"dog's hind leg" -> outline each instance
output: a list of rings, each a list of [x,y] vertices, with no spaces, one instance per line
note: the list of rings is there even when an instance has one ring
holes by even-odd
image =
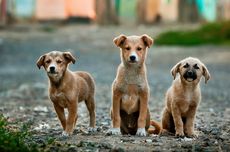
[[[163,128],[162,132],[164,135],[164,131],[169,131],[167,132],[175,133],[175,126],[173,120],[172,114],[167,111],[167,109],[165,109],[163,110],[162,119],[162,128]]]
[[[95,127],[95,116],[96,118],[95,109],[95,101],[93,96],[90,97],[86,100],[85,101],[87,108],[89,112],[90,120],[89,126],[93,128]]]

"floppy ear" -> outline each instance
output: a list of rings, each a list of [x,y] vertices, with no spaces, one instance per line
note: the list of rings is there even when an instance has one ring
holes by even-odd
[[[122,46],[127,38],[125,35],[121,34],[121,35],[113,39],[115,40],[113,40],[114,44],[118,47],[121,47],[121,44]]]
[[[150,47],[153,43],[153,39],[146,34],[145,34],[141,36],[141,38],[146,46],[149,48],[150,48]]]
[[[175,81],[176,75],[179,71],[179,68],[181,64],[181,62],[179,62],[171,69],[171,73]]]
[[[67,63],[72,62],[74,64],[76,60],[70,52],[64,52],[63,54],[64,58],[69,62]]]
[[[47,55],[43,55],[41,56],[40,56],[36,63],[38,68],[40,69],[42,65],[43,67],[44,65],[44,60],[46,56]]]
[[[206,66],[203,64],[202,67],[203,71],[203,75],[205,78],[205,83],[207,83],[207,82],[211,77],[211,76]]]

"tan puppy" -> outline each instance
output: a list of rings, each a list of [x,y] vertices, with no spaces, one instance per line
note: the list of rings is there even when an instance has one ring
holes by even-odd
[[[114,39],[115,45],[120,48],[121,63],[118,68],[116,77],[112,85],[112,104],[111,111],[112,127],[108,132],[108,134],[118,135],[119,134],[129,134],[141,136],[146,136],[146,131],[150,125],[150,115],[148,106],[149,94],[149,87],[147,79],[146,72],[145,60],[147,53],[147,49],[153,44],[153,40],[149,36],[145,35],[139,36],[130,36],[120,35]]]
[[[85,72],[73,72],[68,69],[69,62],[75,63],[75,59],[70,52],[65,52],[53,51],[43,55],[38,59],[37,64],[39,70],[42,65],[46,71],[49,78],[49,96],[54,106],[56,112],[64,130],[63,135],[72,135],[77,119],[77,112],[78,102],[85,101],[87,107],[89,112],[90,118],[89,129],[92,130],[95,126],[95,103],[94,98],[95,88],[94,81],[90,74]],[[67,108],[68,112],[68,118],[65,117],[64,108]]]
[[[185,135],[191,137],[196,135],[194,132],[194,122],[197,108],[201,99],[201,93],[199,83],[202,76],[206,77],[205,78],[205,84],[210,79],[210,75],[208,70],[204,64],[200,60],[196,58],[188,57],[178,63],[172,68],[171,73],[175,80],[173,81],[172,85],[168,90],[166,94],[165,103],[166,104],[163,113],[162,123],[163,131],[168,131],[176,134],[176,136],[183,136]],[[176,78],[177,73],[179,73],[179,77]]]

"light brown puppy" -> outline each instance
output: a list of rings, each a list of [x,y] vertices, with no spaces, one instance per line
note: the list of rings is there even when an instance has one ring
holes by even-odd
[[[78,102],[85,101],[90,117],[89,129],[92,130],[95,126],[95,103],[94,99],[95,87],[94,81],[92,77],[89,73],[83,72],[73,72],[68,69],[69,62],[75,63],[75,59],[70,52],[65,52],[53,51],[48,53],[41,56],[37,61],[37,65],[39,69],[43,66],[46,71],[49,78],[49,96],[53,104],[58,117],[64,130],[62,135],[72,135],[77,119],[77,114]],[[64,111],[66,107],[68,111],[68,117],[66,118]]]
[[[153,40],[149,36],[145,35],[139,36],[130,36],[120,35],[114,39],[115,45],[120,48],[121,63],[118,68],[116,77],[112,85],[112,105],[111,110],[112,128],[108,132],[108,134],[118,135],[119,134],[129,134],[141,136],[146,136],[146,131],[150,125],[150,115],[148,106],[149,94],[149,87],[146,74],[146,68],[145,61],[147,53],[147,49],[153,44]]]
[[[208,70],[204,64],[200,60],[196,58],[188,57],[178,63],[172,68],[171,73],[175,80],[173,81],[172,85],[168,90],[166,94],[165,103],[166,104],[163,112],[162,123],[163,131],[161,132],[168,131],[174,133],[178,136],[183,136],[185,135],[191,137],[196,135],[194,132],[194,124],[196,112],[198,106],[201,99],[201,93],[199,83],[202,76],[206,77],[205,78],[205,84],[210,79],[210,75]],[[177,73],[180,75],[176,78]]]

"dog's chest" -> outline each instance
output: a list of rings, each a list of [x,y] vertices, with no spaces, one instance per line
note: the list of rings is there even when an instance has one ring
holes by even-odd
[[[190,110],[192,107],[196,107],[198,102],[199,102],[199,100],[195,94],[193,93],[195,92],[189,92],[184,94],[184,98],[183,103],[181,103],[180,109],[183,115],[184,114],[188,114],[186,113],[190,112]]]
[[[58,92],[57,91],[53,92],[51,95],[50,93],[50,97],[52,101],[54,104],[58,104],[60,106],[64,108],[68,107],[67,106],[68,99],[67,98],[63,92]]]
[[[121,103],[121,109],[125,111],[129,114],[130,114],[139,110],[139,102],[138,87],[137,85],[127,85],[125,90],[122,96]]]

